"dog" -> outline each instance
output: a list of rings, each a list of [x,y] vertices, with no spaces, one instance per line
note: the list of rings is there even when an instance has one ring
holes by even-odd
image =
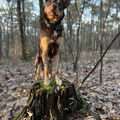
[[[72,0],[44,0],[46,1],[46,5],[43,7],[43,11],[44,21],[41,22],[40,40],[39,41],[39,49],[36,55],[35,64],[35,78],[37,82],[39,78],[39,73],[43,79],[43,72],[44,74],[44,85],[49,85],[50,83],[49,79],[52,77],[52,67],[51,60],[54,56],[55,60],[55,76],[56,84],[61,85],[62,83],[62,82],[59,77],[59,66],[60,54],[61,48],[63,44],[62,32],[63,28],[61,25],[61,21],[64,17],[64,9],[67,8],[71,1]]]

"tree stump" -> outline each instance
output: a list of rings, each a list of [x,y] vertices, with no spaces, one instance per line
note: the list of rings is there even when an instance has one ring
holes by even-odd
[[[66,120],[68,115],[76,112],[81,109],[85,110],[87,109],[87,105],[83,98],[77,95],[77,93],[74,84],[62,79],[61,78],[62,82],[62,86],[56,85],[56,82],[51,80],[50,85],[48,86],[44,86],[44,80],[35,82],[30,91],[27,104],[23,109],[20,114],[19,114],[12,120],[22,120],[25,118],[27,118],[27,120]]]

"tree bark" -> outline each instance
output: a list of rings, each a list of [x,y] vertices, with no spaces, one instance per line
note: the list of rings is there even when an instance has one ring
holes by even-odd
[[[83,2],[83,6],[82,11],[80,5],[79,0],[77,0],[77,8],[79,15],[79,24],[80,26],[78,28],[80,37],[79,35],[79,45],[77,45],[78,49],[77,47],[78,50],[75,58],[74,69],[77,73],[78,75],[78,69],[77,65],[78,67],[78,62],[80,55],[81,51],[82,39],[82,17],[84,10],[85,4],[85,0]]]
[[[42,13],[43,9],[43,0],[39,0],[40,13],[40,24],[42,20],[43,21],[44,20],[43,15],[43,11]]]
[[[23,31],[24,35],[23,33],[24,37],[24,40],[26,45],[25,46],[27,45],[26,36],[26,21],[25,8],[24,9],[25,3],[24,4],[25,0],[22,0],[22,12],[23,16],[22,14],[23,18],[22,21],[23,25],[23,29],[24,33]]]
[[[0,61],[1,63],[1,58],[2,50],[1,52],[2,40],[2,30],[0,25]]]
[[[13,27],[11,27],[11,49],[12,49],[11,53],[14,54],[14,36],[13,31]],[[13,13],[11,9],[10,14],[11,21],[13,24]]]
[[[102,57],[103,49],[102,50],[103,37],[103,22],[102,18],[103,10],[103,5],[102,7],[103,3],[102,5],[102,0],[100,2],[100,29],[101,27],[100,31],[101,29],[101,34],[100,47],[100,59]],[[102,74],[103,64],[103,60],[101,60],[101,64],[100,73],[100,81],[102,84]]]
[[[44,81],[41,81],[35,82],[30,92],[27,105],[23,108],[22,112],[13,119],[14,120],[18,120],[26,118],[32,120],[66,120],[68,115],[71,114],[75,113],[76,111],[82,109],[83,107],[85,112],[87,108],[87,105],[85,101],[84,101],[82,97],[78,96],[78,93],[77,95],[76,90],[74,84],[71,83],[65,80],[63,80],[63,86],[58,86],[55,81],[51,81],[50,86],[45,86],[43,85]]]
[[[7,43],[6,47],[7,45],[6,52],[7,57],[9,57],[9,36],[8,25],[8,21],[7,24],[7,41],[6,45]]]
[[[26,50],[25,46],[26,48],[25,43],[24,34],[23,23],[21,13],[21,5],[20,0],[17,0],[17,11],[19,24],[19,28],[21,40],[22,50],[22,59],[23,61],[27,61],[28,59],[26,52]]]

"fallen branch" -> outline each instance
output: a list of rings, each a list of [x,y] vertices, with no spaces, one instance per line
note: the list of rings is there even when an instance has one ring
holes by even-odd
[[[112,41],[108,47],[105,51],[100,59],[95,66],[89,73],[83,80],[79,85],[79,89],[82,85],[90,75],[96,68],[103,58],[106,54],[109,49],[117,38],[120,34],[120,31]]]

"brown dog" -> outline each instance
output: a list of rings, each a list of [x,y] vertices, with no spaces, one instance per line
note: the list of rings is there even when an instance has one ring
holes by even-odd
[[[49,85],[50,83],[49,79],[50,79],[52,75],[51,60],[54,56],[55,58],[55,75],[56,83],[60,85],[62,84],[62,82],[59,77],[59,70],[58,72],[59,67],[60,51],[63,43],[62,32],[63,29],[61,25],[60,25],[62,18],[63,20],[64,14],[64,9],[67,8],[70,3],[71,0],[46,0],[46,4],[44,8],[43,9],[44,20],[45,19],[42,23],[41,21],[40,41],[39,39],[39,50],[36,55],[35,66],[36,71],[35,78],[37,80],[39,79],[39,75],[40,73],[42,78],[43,76],[43,70],[44,72],[45,79],[44,81],[44,85]]]

